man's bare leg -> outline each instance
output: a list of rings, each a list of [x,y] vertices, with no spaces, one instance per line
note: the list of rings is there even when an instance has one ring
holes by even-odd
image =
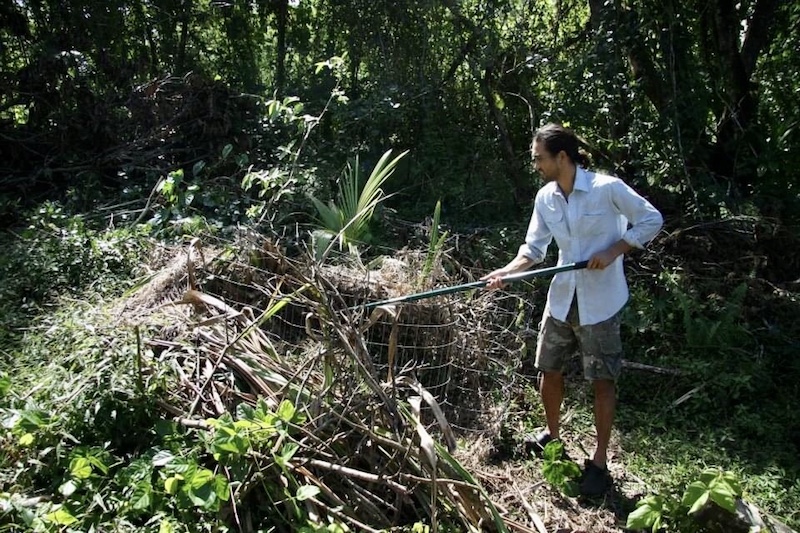
[[[596,380],[593,382],[594,390],[594,410],[595,424],[597,436],[597,447],[592,461],[598,466],[602,467],[606,467],[607,459],[607,454],[615,413],[616,400],[615,385],[614,381],[608,380]]]
[[[564,382],[563,373],[559,372],[542,372],[540,386],[540,392],[545,412],[546,420],[549,433],[552,438],[559,438],[560,424],[560,414],[564,393]]]

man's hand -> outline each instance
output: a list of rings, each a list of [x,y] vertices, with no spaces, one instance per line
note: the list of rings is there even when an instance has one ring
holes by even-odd
[[[509,272],[504,268],[500,268],[502,269],[497,269],[481,277],[480,280],[488,281],[486,288],[493,290],[505,288],[506,284],[502,280],[503,276],[509,275]]]
[[[633,248],[624,240],[619,240],[619,241],[605,250],[602,251],[595,254],[588,260],[587,269],[604,269],[612,263],[618,256],[626,253]]]
[[[537,263],[523,255],[518,255],[506,265],[487,274],[480,278],[480,280],[488,281],[487,286],[488,289],[503,289],[506,285],[501,278],[508,275],[527,269],[530,266]]]

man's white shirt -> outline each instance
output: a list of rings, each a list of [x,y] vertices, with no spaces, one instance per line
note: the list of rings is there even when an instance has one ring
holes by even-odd
[[[559,249],[558,265],[587,260],[622,239],[635,248],[642,248],[657,235],[663,223],[663,218],[653,205],[618,178],[593,172],[577,167],[574,188],[567,200],[556,182],[549,182],[538,191],[531,220],[527,231],[525,244],[520,247],[520,254],[538,263],[544,260],[549,245],[554,238]],[[550,285],[544,313],[565,322],[573,297],[577,295],[580,325],[599,323],[613,316],[625,305],[629,296],[628,288],[623,269],[623,258],[620,254],[606,269],[587,269],[564,272],[555,275]]]

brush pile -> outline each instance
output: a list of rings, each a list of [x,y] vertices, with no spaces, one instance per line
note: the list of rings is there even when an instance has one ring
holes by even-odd
[[[341,523],[359,531],[376,531],[416,524],[454,523],[466,531],[529,531],[496,506],[475,478],[453,456],[457,438],[448,418],[457,418],[458,404],[467,392],[472,415],[460,419],[483,431],[491,425],[488,406],[479,405],[495,374],[515,365],[496,349],[519,340],[513,323],[519,322],[519,302],[477,295],[467,303],[435,300],[414,304],[413,308],[379,307],[368,316],[358,304],[427,288],[414,282],[413,254],[400,259],[386,259],[379,270],[314,265],[290,260],[273,243],[251,236],[227,247],[201,247],[197,240],[167,264],[128,300],[123,315],[136,325],[141,337],[140,366],[143,381],[166,372],[171,377],[158,403],[167,415],[193,430],[207,432],[209,468],[228,477],[231,496],[224,509],[230,522],[245,532],[272,526],[286,531],[304,520],[318,524]],[[463,324],[481,324],[475,314],[492,312],[492,330],[467,331]],[[431,277],[436,283],[449,281],[439,265]]]

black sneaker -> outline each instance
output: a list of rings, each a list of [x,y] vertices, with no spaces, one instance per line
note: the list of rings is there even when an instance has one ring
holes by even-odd
[[[529,434],[525,435],[523,442],[526,456],[530,456],[532,454],[539,458],[543,458],[544,447],[550,442],[554,440],[550,434],[546,431],[535,435]]]
[[[551,442],[561,443],[561,455],[558,459],[566,461],[570,461],[571,459],[567,453],[560,439],[555,439],[547,432],[545,431],[535,436],[529,434],[524,437],[524,448],[526,456],[530,456],[532,454],[539,458],[544,458],[544,448]]]
[[[585,469],[581,478],[580,485],[580,494],[587,497],[597,497],[605,494],[611,484],[611,477],[607,469],[597,465],[588,458],[585,462]]]

